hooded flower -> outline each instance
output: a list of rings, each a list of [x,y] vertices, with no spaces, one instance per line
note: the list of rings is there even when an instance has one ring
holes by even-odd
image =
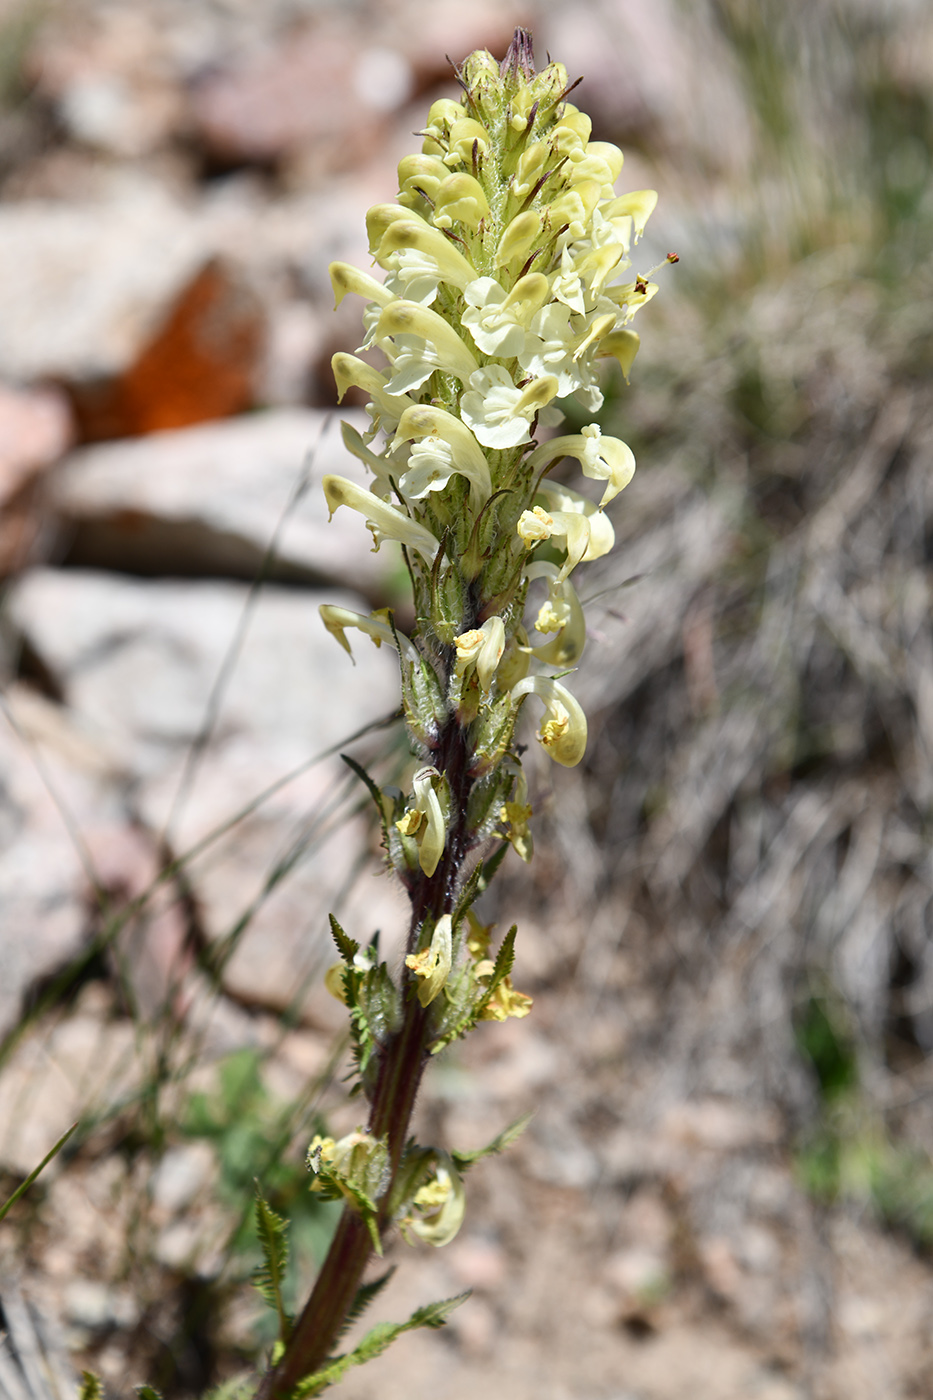
[[[530,693],[536,695],[545,705],[546,717],[537,736],[550,757],[563,766],[572,767],[579,763],[585,751],[587,736],[587,726],[585,716],[578,702],[567,689],[556,680],[545,676],[533,676],[518,682],[511,691],[513,700],[519,700]]]
[[[450,974],[452,962],[452,921],[450,913],[439,918],[434,928],[430,945],[419,953],[408,955],[405,960],[406,965],[419,980],[418,997],[422,1006],[427,1007],[439,994],[445,985]]]
[[[420,866],[428,877],[434,874],[446,844],[446,824],[438,795],[434,788],[432,780],[440,776],[436,768],[426,766],[417,771],[412,779],[413,795],[411,808],[395,824],[402,835],[413,837],[417,845]]]
[[[404,1235],[412,1234],[424,1242],[439,1248],[451,1241],[459,1231],[464,1217],[466,1201],[462,1179],[448,1154],[436,1150],[432,1155],[433,1159],[430,1178],[415,1193],[408,1214],[399,1222]]]

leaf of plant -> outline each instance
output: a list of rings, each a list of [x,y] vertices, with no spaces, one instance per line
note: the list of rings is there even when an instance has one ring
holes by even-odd
[[[43,1170],[62,1149],[78,1127],[77,1121],[64,1134],[40,1163],[27,1177],[0,1208],[0,1222],[18,1199],[22,1197]]]
[[[358,1290],[348,1311],[343,1326],[338,1335],[342,1336],[372,1303],[394,1274],[396,1266],[392,1266],[382,1275],[370,1283],[362,1285]]]
[[[353,1351],[335,1359],[327,1366],[300,1382],[292,1393],[291,1400],[309,1400],[337,1381],[351,1368],[374,1358],[384,1352],[393,1341],[403,1333],[420,1327],[439,1328],[445,1324],[453,1310],[470,1296],[471,1289],[461,1294],[420,1308],[404,1323],[381,1323],[372,1328]]]
[[[341,956],[347,964],[351,964],[360,947],[359,943],[348,936],[333,914],[328,915],[334,941]]]
[[[140,1400],[163,1400],[161,1393],[156,1390],[147,1384],[145,1384],[135,1387],[135,1391]]]
[[[471,872],[462,889],[456,905],[452,914],[452,927],[457,928],[470,908],[482,892],[481,888],[482,866],[477,865]]]
[[[229,1380],[212,1390],[205,1396],[203,1400],[251,1400],[256,1391],[256,1384],[254,1380],[245,1376],[240,1376]]]
[[[383,801],[383,796],[378,786],[364,769],[351,756],[341,753],[340,758],[365,785],[376,807],[383,835],[384,843],[388,844],[388,836],[386,824],[386,816]]]
[[[513,924],[505,936],[495,958],[494,969],[490,984],[490,993],[494,990],[504,978],[510,974],[514,963],[514,947],[517,934],[517,925]]]
[[[99,1377],[88,1371],[83,1371],[81,1384],[78,1394],[78,1400],[104,1400],[104,1392],[103,1385]]]
[[[476,1162],[490,1155],[496,1154],[504,1150],[522,1134],[533,1116],[533,1113],[527,1113],[513,1123],[483,1148],[467,1152],[451,1151],[450,1155],[458,1170],[463,1172]]]
[[[482,866],[476,868],[481,872],[478,881],[478,890],[480,894],[487,888],[502,862],[509,848],[509,843],[504,841]]]
[[[282,1290],[289,1253],[287,1233],[289,1222],[272,1210],[264,1198],[258,1181],[255,1185],[256,1200],[255,1207],[256,1226],[264,1262],[253,1271],[252,1282],[268,1305],[278,1311],[280,1339],[286,1343],[291,1332],[292,1320],[285,1307]]]

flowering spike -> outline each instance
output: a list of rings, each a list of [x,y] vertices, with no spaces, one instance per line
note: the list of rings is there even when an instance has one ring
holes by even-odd
[[[412,913],[401,988],[383,963],[363,969],[348,941],[329,985],[347,1001],[362,1090],[372,1102],[368,1128],[339,1141],[317,1140],[311,1158],[317,1188],[344,1199],[362,1221],[343,1222],[321,1277],[352,1299],[340,1270],[352,1270],[356,1282],[390,1222],[435,1245],[452,1238],[464,1214],[458,1160],[407,1140],[410,1115],[425,1060],[480,1021],[527,1016],[532,1001],[511,986],[514,928],[493,959],[469,912],[508,847],[530,860],[532,811],[515,731],[528,695],[545,707],[537,738],[556,763],[571,768],[584,758],[588,726],[579,701],[545,668],[572,668],[584,648],[587,626],[570,574],[613,548],[614,530],[605,508],[628,483],[636,463],[628,446],[591,423],[561,435],[559,401],[572,396],[591,419],[603,404],[598,362],[614,356],[628,376],[639,343],[629,324],[658,288],[633,270],[630,257],[656,201],[653,191],[614,194],[624,157],[616,145],[592,140],[591,120],[566,99],[575,86],[560,62],[535,70],[530,34],[518,29],[502,64],[484,49],[469,56],[458,71],[462,100],[440,99],[430,109],[421,148],[399,162],[399,202],[374,206],[366,216],[370,252],[385,281],[338,263],[330,271],[337,302],[350,291],[364,297],[365,346],[386,358],[378,369],[345,352],[332,362],[341,398],[352,384],[370,395],[368,432],[344,425],[344,444],[372,476],[370,491],[337,474],[323,478],[328,509],[346,505],[363,516],[375,538],[401,540],[414,592],[414,626],[409,640],[384,617],[324,608],[324,623],[345,648],[350,627],[399,649],[403,713],[412,752],[421,760],[407,800],[395,789],[376,790],[388,862],[411,897]],[[261,1397],[291,1393],[332,1354],[340,1328],[330,1287],[313,1295]],[[563,456],[576,457],[586,478],[603,484],[599,502],[547,477]],[[529,603],[529,584],[543,580],[547,594]]]

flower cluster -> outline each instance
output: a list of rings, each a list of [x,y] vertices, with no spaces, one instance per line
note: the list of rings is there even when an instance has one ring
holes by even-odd
[[[398,202],[371,208],[367,221],[372,258],[387,273],[383,282],[343,262],[330,268],[337,302],[349,291],[365,297],[366,349],[376,347],[388,362],[381,372],[356,355],[341,353],[332,362],[341,397],[352,384],[369,394],[370,431],[362,435],[344,425],[345,446],[373,472],[369,492],[339,475],[324,478],[330,511],[346,504],[364,515],[377,545],[386,538],[402,541],[412,576],[419,627],[411,642],[377,620],[323,611],[331,629],[354,625],[399,647],[404,667],[420,667],[411,643],[434,670],[441,693],[406,713],[417,745],[428,759],[447,705],[478,726],[492,713],[500,737],[484,761],[498,760],[512,737],[498,701],[507,696],[512,719],[529,693],[543,700],[548,715],[537,736],[557,763],[575,765],[585,749],[586,720],[564,685],[548,672],[573,668],[585,644],[585,624],[571,576],[578,564],[605,555],[615,540],[604,508],[630,480],[636,463],[626,443],[602,435],[597,424],[537,444],[536,433],[560,425],[558,401],[571,395],[591,413],[601,406],[597,360],[614,357],[627,375],[639,343],[629,323],[657,286],[631,273],[630,254],[656,202],[653,190],[615,195],[623,154],[610,143],[590,141],[591,121],[567,100],[567,72],[555,62],[536,75],[527,46],[518,43],[501,69],[486,51],[471,55],[462,68],[463,101],[441,100],[431,108],[421,152],[400,162]],[[600,502],[545,480],[550,467],[566,456],[577,458],[586,476],[604,483]],[[540,644],[530,644],[524,612],[527,584],[536,577],[546,580],[547,594],[534,623]],[[436,841],[422,840],[423,869],[436,856]]]
[[[423,1053],[436,1051],[482,1020],[527,1015],[532,1002],[510,984],[512,933],[493,958],[471,906],[494,864],[481,854],[512,847],[525,861],[531,858],[531,804],[513,731],[529,696],[544,706],[537,737],[554,762],[578,765],[587,745],[586,717],[564,680],[585,649],[586,625],[573,579],[578,566],[607,554],[615,539],[605,508],[633,477],[631,448],[593,424],[562,435],[560,402],[571,396],[589,414],[601,407],[599,360],[615,359],[627,377],[640,342],[630,323],[657,287],[631,271],[630,255],[655,205],[654,191],[615,194],[624,156],[615,145],[591,140],[591,122],[568,99],[568,72],[556,62],[535,73],[528,36],[519,31],[501,68],[486,51],[471,54],[460,71],[462,101],[440,100],[430,110],[421,152],[401,160],[397,203],[372,207],[367,217],[370,251],[385,280],[341,262],[330,267],[337,304],[350,292],[364,298],[365,341],[357,354],[339,353],[332,362],[340,397],[352,386],[369,396],[367,432],[343,424],[344,443],[372,475],[369,490],[338,474],[323,478],[330,512],[344,505],[363,515],[377,547],[386,539],[400,542],[413,585],[416,625],[405,637],[386,611],[366,616],[325,605],[323,622],[347,651],[352,628],[399,651],[404,716],[419,763],[408,793],[375,789],[388,859],[413,899],[412,927],[397,1000],[387,968],[335,926],[343,961],[329,982],[350,1008],[363,1089],[378,1097],[382,1062],[411,1005],[420,1007]],[[420,1178],[394,1214],[414,1234],[440,1242],[463,1212],[451,1166],[434,1157],[431,1180]],[[597,500],[548,479],[553,466],[570,456],[599,487]],[[350,1177],[320,1149],[317,1170],[333,1189],[347,1192]],[[381,370],[359,356],[381,351]]]

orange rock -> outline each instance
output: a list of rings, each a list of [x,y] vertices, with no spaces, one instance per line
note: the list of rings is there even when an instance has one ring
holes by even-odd
[[[92,441],[138,435],[227,417],[252,407],[265,344],[265,316],[258,297],[228,262],[214,257],[202,266],[178,295],[168,314],[128,369],[115,378],[69,385],[83,441]]]

